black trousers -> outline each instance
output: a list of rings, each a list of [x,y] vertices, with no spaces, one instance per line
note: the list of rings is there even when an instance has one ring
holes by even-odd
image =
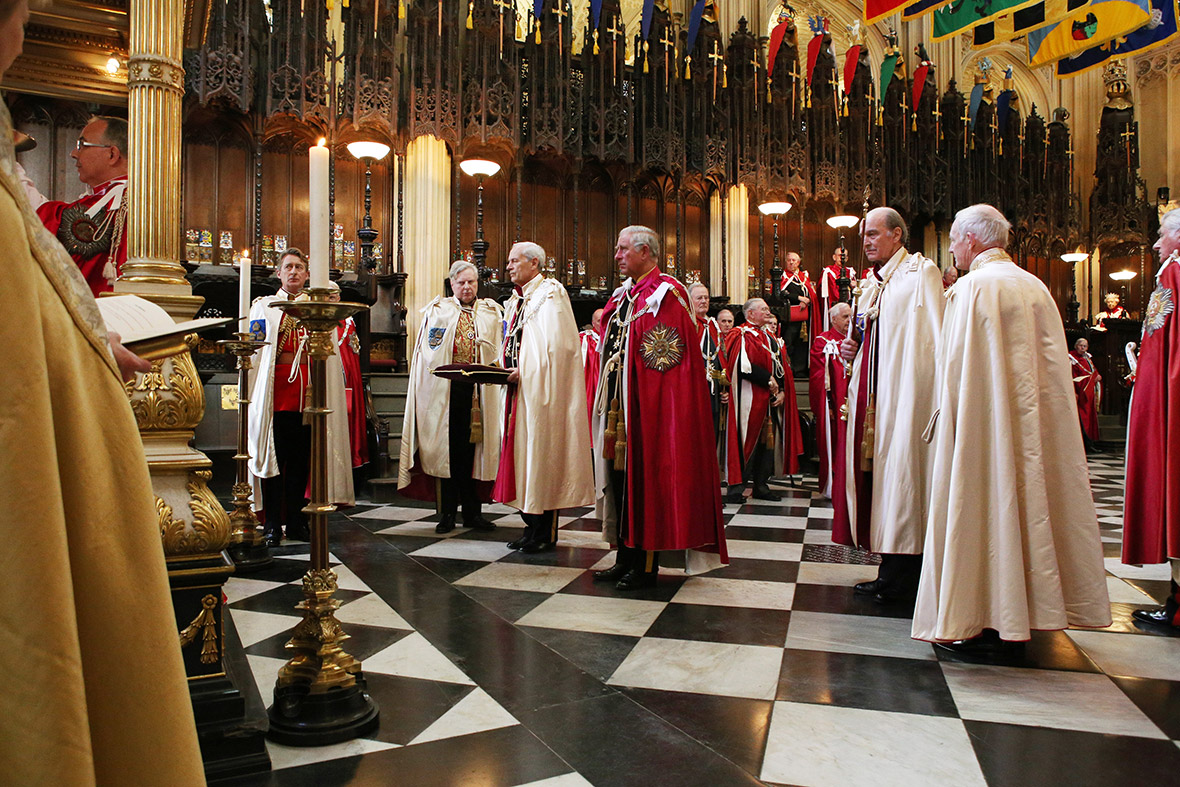
[[[761,491],[768,489],[768,483],[773,471],[774,457],[774,451],[766,446],[764,440],[760,437],[749,459],[743,467],[743,483],[751,485],[754,490]]]
[[[921,574],[923,555],[919,554],[887,554],[883,553],[878,575],[878,579],[881,583],[881,591],[886,593],[904,595],[916,593]]]
[[[525,523],[524,537],[530,541],[541,543],[556,543],[557,539],[558,519],[558,510],[548,510],[540,514],[530,514],[522,512],[521,516]]]
[[[474,388],[471,383],[452,382],[449,411],[449,432],[448,437],[451,477],[440,479],[439,510],[444,515],[454,515],[461,506],[463,521],[470,524],[476,521],[481,514],[481,502],[478,496],[476,481],[473,477],[473,468],[476,446],[470,440],[471,412]]]
[[[616,564],[623,566],[628,570],[637,570],[647,573],[658,573],[658,552],[644,550],[640,548],[626,546],[624,542],[631,534],[631,523],[626,514],[626,483],[625,472],[611,469],[610,474],[610,482],[615,504],[617,521],[617,551]]]
[[[290,529],[303,530],[308,529],[308,518],[302,509],[307,503],[306,493],[309,475],[310,457],[311,427],[303,423],[303,414],[299,412],[276,411],[273,415],[272,426],[276,457],[279,471],[277,476],[263,479],[262,488],[267,530],[273,532],[286,528],[290,536]]]

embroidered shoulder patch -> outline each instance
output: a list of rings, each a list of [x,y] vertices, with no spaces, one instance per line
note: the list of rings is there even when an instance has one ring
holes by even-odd
[[[1150,297],[1143,323],[1143,339],[1165,325],[1167,318],[1174,310],[1174,305],[1172,289],[1158,285]]]
[[[680,363],[683,357],[684,344],[678,332],[674,327],[664,324],[657,324],[644,333],[641,340],[641,353],[646,367],[659,372],[665,372],[673,368]]]
[[[267,329],[265,319],[256,319],[250,321],[249,328],[252,340],[257,341],[265,341]]]
[[[428,331],[428,344],[431,349],[437,349],[442,343],[446,330],[445,326],[437,326],[435,327],[430,327]]]

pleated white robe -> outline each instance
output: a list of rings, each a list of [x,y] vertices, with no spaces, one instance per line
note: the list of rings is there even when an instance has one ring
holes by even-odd
[[[933,479],[923,567],[912,627],[913,638],[946,641],[972,638],[991,627],[1006,641],[1028,640],[1031,630],[1059,630],[1068,626],[1105,627],[1111,623],[1101,544],[1075,405],[1067,348],[1059,311],[1041,280],[1017,267],[1000,248],[978,254],[969,273],[949,289],[939,362],[938,411],[933,429]]]

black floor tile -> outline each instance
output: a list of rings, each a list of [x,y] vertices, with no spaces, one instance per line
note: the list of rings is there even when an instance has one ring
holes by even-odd
[[[1026,668],[1093,673],[1101,673],[1101,669],[1063,631],[1032,631],[1022,656],[1002,661],[1005,666]],[[942,648],[935,647],[934,652],[940,661],[968,663],[979,663],[979,661],[963,657]]]
[[[744,514],[778,516],[804,517],[808,516],[808,506],[805,501],[799,501],[799,505],[761,505],[754,503],[746,503],[737,513]]]
[[[769,581],[790,583],[795,581],[798,575],[798,563],[791,561],[783,561],[737,558],[731,558],[728,565],[710,573],[705,576],[718,578]]]
[[[966,721],[965,725],[989,787],[1026,787],[1030,785],[1069,785],[1073,787],[1106,787],[1110,785],[1154,787],[1165,784],[1175,784],[1180,768],[1180,749],[1170,741],[972,721]]]
[[[760,771],[773,703],[769,701],[633,688],[625,688],[623,693],[648,710],[751,774],[758,775]]]
[[[465,560],[418,556],[410,558],[432,573],[449,582],[453,582],[488,565],[488,563],[483,561]]]
[[[759,541],[785,543],[803,543],[805,530],[801,529],[787,528],[775,528],[751,526],[726,526],[726,539]]]
[[[654,637],[777,647],[782,647],[785,642],[790,616],[788,611],[750,608],[739,608],[708,605],[672,603],[668,605],[645,633],[646,637]]]
[[[559,530],[570,530],[586,532],[601,532],[602,528],[601,522],[593,518],[583,517],[564,525]]]
[[[869,597],[855,594],[851,587],[801,584],[796,586],[792,607],[793,611],[802,611],[898,618],[913,618],[913,604],[879,604]]]
[[[523,626],[524,631],[589,674],[605,682],[633,649],[639,638],[626,636],[567,630]]]
[[[458,589],[507,621],[514,622],[550,597],[550,593],[521,591],[465,585],[455,585]]]
[[[343,643],[344,650],[354,657],[362,661],[386,648],[413,632],[402,629],[393,629],[355,624],[341,624],[348,637]],[[291,639],[292,631],[286,631],[258,642],[246,648],[246,654],[283,659],[289,658],[291,654],[284,646]]]
[[[538,709],[518,716],[521,722],[596,787],[634,787],[638,785],[757,785],[758,781],[753,775],[622,694],[615,693],[607,696]],[[570,730],[592,730],[593,734],[571,734]]]
[[[777,694],[778,700],[927,715],[956,717],[957,710],[938,662],[878,656],[786,649],[784,653]]]
[[[366,736],[372,738],[405,746],[475,689],[471,686],[373,673],[365,673],[367,688],[381,710],[380,726],[377,731]]]
[[[408,536],[384,534],[379,536],[392,546],[408,554],[431,545],[437,543],[439,539],[426,536]],[[387,526],[393,526],[399,523],[395,522],[390,522]]]
[[[1173,740],[1180,740],[1180,682],[1156,679],[1111,676],[1111,678],[1136,705],[1166,734]]]
[[[304,600],[302,586],[293,584],[287,584],[246,598],[229,605],[231,609],[237,609],[277,614],[302,616],[302,612],[295,609],[296,604]],[[369,594],[365,592],[339,589],[332,596],[343,604]]]
[[[309,560],[275,559],[269,567],[250,573],[247,577],[253,580],[288,583],[301,579],[307,572],[309,568]],[[303,554],[307,554],[308,546],[304,545],[300,547],[282,547],[278,549],[300,549],[304,550]],[[277,556],[282,553],[272,550],[272,555]],[[299,554],[297,551],[290,554]]]
[[[587,571],[576,578],[562,589],[560,593],[606,597],[612,597],[653,601],[668,601],[675,595],[686,580],[683,576],[662,573],[658,576],[656,586],[637,590],[621,591],[615,588],[615,582],[594,582],[593,572]],[[714,576],[715,572],[708,575]]]
[[[528,554],[518,550],[501,559],[499,562],[580,568],[587,568],[598,562],[606,554],[606,550],[565,546],[561,544],[560,533],[557,546],[553,551]]]

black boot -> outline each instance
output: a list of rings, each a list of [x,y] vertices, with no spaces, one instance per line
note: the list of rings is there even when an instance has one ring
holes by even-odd
[[[600,570],[594,572],[592,578],[594,582],[616,582],[623,578],[625,574],[629,571],[629,567],[621,559],[617,559],[615,565],[608,569]]]
[[[436,525],[435,532],[438,534],[445,534],[450,532],[454,529],[456,522],[456,516],[453,512],[451,513],[443,514],[440,522]]]

